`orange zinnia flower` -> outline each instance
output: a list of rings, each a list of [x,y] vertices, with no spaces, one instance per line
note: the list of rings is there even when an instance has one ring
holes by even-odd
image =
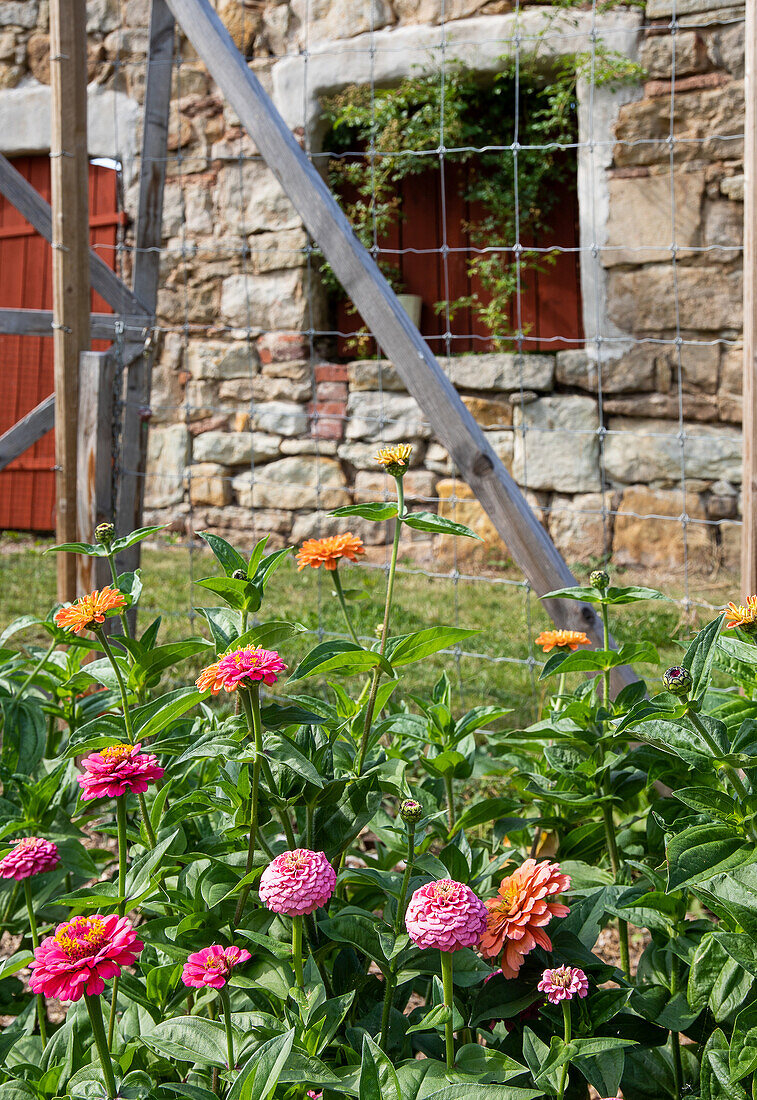
[[[310,539],[305,541],[296,556],[298,563],[298,572],[307,566],[318,568],[323,564],[329,572],[336,570],[339,559],[345,558],[351,561],[356,561],[358,556],[366,552],[361,538],[347,532],[340,535],[318,539]]]
[[[500,884],[497,897],[484,902],[488,910],[487,926],[480,944],[481,953],[490,960],[500,956],[500,965],[506,978],[516,977],[526,955],[538,945],[548,951],[552,949],[551,941],[543,929],[554,916],[566,916],[569,911],[568,907],[551,899],[570,887],[570,877],[560,872],[559,865],[545,861],[538,863],[533,859],[528,859]]]
[[[726,628],[740,627],[749,633],[757,632],[757,595],[747,596],[745,605],[738,605],[730,602],[725,610],[726,616]]]
[[[385,448],[380,449],[375,457],[375,461],[395,477],[405,473],[409,463],[409,459],[413,449],[412,445],[404,443]]]
[[[584,632],[567,630],[543,630],[535,640],[536,644],[541,646],[544,652],[548,653],[554,648],[568,647],[572,652],[577,649],[579,645],[591,645],[590,640]]]
[[[73,604],[60,608],[54,615],[55,624],[62,629],[80,633],[104,622],[108,612],[119,611],[126,607],[126,597],[118,590],[107,586],[101,590],[93,592],[76,600]]]

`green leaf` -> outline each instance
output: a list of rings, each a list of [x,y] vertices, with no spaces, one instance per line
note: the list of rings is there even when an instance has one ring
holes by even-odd
[[[274,620],[257,625],[236,638],[236,647],[241,648],[248,646],[258,645],[268,649],[275,649],[283,642],[298,634],[307,633],[307,628],[299,623],[294,623],[282,620]]]
[[[704,813],[730,824],[735,824],[738,819],[736,812],[737,805],[732,797],[724,792],[708,787],[691,787],[673,791],[674,796],[682,802],[699,813]]]
[[[596,603],[605,603],[615,605],[619,605],[648,600],[667,600],[665,596],[656,590],[640,586],[614,587],[609,587],[603,596],[596,588],[584,586],[573,586],[552,591],[539,597],[544,600],[554,598],[563,598]]]
[[[197,1064],[225,1067],[227,1058],[225,1030],[222,1023],[194,1016],[179,1016],[172,1019],[161,1022],[153,1031],[140,1037],[142,1042],[156,1053],[166,1057]]]
[[[403,523],[415,530],[426,531],[441,534],[447,534],[471,538],[482,541],[481,537],[465,525],[454,522],[436,514],[424,511],[409,514],[403,518]]]
[[[389,639],[384,653],[393,668],[416,662],[430,655],[452,646],[479,632],[455,627],[440,626],[429,628],[407,635]]]
[[[460,1083],[447,1086],[426,1096],[425,1100],[532,1100],[544,1096],[544,1090],[538,1089],[522,1088],[510,1085],[496,1085],[464,1084]]]
[[[259,593],[257,599],[257,606],[254,606],[256,601],[255,591],[251,583],[247,580],[235,579],[231,577],[210,577],[194,581],[197,585],[211,591],[220,596],[235,610],[242,610],[246,608],[255,612],[260,605]]]
[[[202,695],[193,687],[182,687],[166,694],[134,710],[132,716],[134,733],[144,740],[152,738],[201,701]]]
[[[138,529],[123,537],[114,540],[111,546],[111,552],[115,555],[164,529],[166,525],[158,525]]]
[[[550,655],[540,675],[540,681],[557,673],[597,671],[606,671],[623,665],[644,662],[657,662],[658,656],[655,648],[650,642],[639,642],[637,643],[626,643],[617,650],[578,650],[568,653],[557,652]]]
[[[231,577],[235,571],[241,570],[246,577],[247,571],[247,562],[226,540],[210,532],[196,532],[208,545],[223,568],[226,576]]]
[[[274,1092],[292,1050],[295,1032],[294,1027],[285,1034],[276,1036],[266,1042],[254,1052],[241,1069],[240,1073],[228,1093],[227,1100],[267,1100]]]
[[[757,1003],[752,1002],[739,1012],[734,1023],[729,1054],[729,1068],[731,1081],[738,1081],[757,1070]]]
[[[688,649],[681,663],[691,674],[693,682],[690,694],[694,698],[700,698],[706,691],[710,678],[717,640],[726,614],[722,613],[699,632]]]
[[[315,675],[322,675],[328,672],[338,671],[345,675],[354,675],[378,666],[389,676],[394,678],[394,671],[388,661],[377,652],[366,650],[352,642],[344,640],[334,640],[321,643],[308,653],[289,678],[291,682]]]
[[[239,635],[240,625],[240,617],[238,613],[227,608],[202,608],[195,608],[207,621],[215,644],[217,653],[221,654],[226,652]]]
[[[335,517],[342,517],[357,516],[370,521],[380,522],[395,518],[398,514],[398,509],[396,503],[384,502],[358,504],[335,509],[330,514]]]
[[[443,1027],[449,1019],[450,1021],[453,1015],[452,1008],[443,1004],[437,1004],[427,1012],[419,1023],[413,1025],[407,1029],[406,1034],[410,1034],[415,1032],[432,1030]]]
[[[668,891],[694,885],[712,877],[716,873],[721,872],[753,862],[757,857],[753,845],[747,844],[743,835],[724,824],[704,824],[687,829],[671,839],[667,846],[668,870]]]
[[[741,1086],[731,1080],[729,1065],[729,1043],[721,1029],[716,1029],[710,1036],[702,1054],[701,1071],[701,1100],[747,1100],[746,1094]]]
[[[98,557],[106,556],[107,551],[103,545],[94,545],[81,542],[72,542],[57,545],[47,548],[43,553],[62,552],[79,553],[87,556]]]
[[[398,1078],[389,1059],[368,1034],[364,1034],[359,1082],[359,1100],[402,1100]]]

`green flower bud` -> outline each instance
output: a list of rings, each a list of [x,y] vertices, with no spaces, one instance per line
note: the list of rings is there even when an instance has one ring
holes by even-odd
[[[608,573],[604,570],[594,570],[590,575],[590,583],[592,587],[601,591],[607,589],[610,583],[610,578]]]
[[[400,815],[405,822],[409,824],[414,824],[418,822],[423,815],[423,809],[420,803],[413,799],[406,799],[401,803],[400,810]]]
[[[112,541],[115,533],[115,529],[113,524],[109,522],[103,522],[96,527],[94,532],[95,542],[101,544],[108,546]]]
[[[666,689],[672,694],[679,696],[687,696],[693,685],[691,673],[685,668],[681,666],[672,666],[666,670],[663,676],[663,683]]]

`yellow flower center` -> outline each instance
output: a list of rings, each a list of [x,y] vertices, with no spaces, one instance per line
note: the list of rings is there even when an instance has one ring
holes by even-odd
[[[103,922],[101,918],[77,917],[62,927],[56,934],[54,938],[70,961],[77,961],[96,953],[107,941]]]
[[[133,746],[127,745],[117,745],[103,749],[100,754],[104,759],[115,761],[131,755]]]

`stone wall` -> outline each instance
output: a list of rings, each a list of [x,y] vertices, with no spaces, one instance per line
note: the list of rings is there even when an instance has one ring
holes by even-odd
[[[585,269],[584,294],[601,293],[599,336],[583,350],[517,357],[502,353],[454,358],[447,368],[467,403],[569,560],[596,558],[608,550],[621,565],[675,569],[683,561],[684,537],[694,566],[737,562],[740,470],[741,225],[743,190],[743,9],[724,0],[675,0],[677,27],[671,34],[672,0],[648,0],[644,22],[626,23],[626,55],[638,57],[646,72],[643,85],[625,89],[611,103],[615,147],[601,153],[583,185],[582,246],[597,270]],[[408,439],[415,445],[409,497],[471,524],[489,540],[489,559],[504,560],[504,553],[468,487],[455,479],[447,457],[389,363],[338,361],[301,221],[185,40],[174,77],[159,313],[162,332],[155,367],[146,504],[149,520],[240,535],[271,530],[280,542],[326,531],[324,511],[337,505],[379,497],[386,487],[371,462],[378,441]],[[219,12],[265,86],[273,91],[276,66],[296,63],[302,48],[326,50],[331,39],[373,31],[391,35],[440,20],[441,0],[221,0]],[[89,0],[89,73],[93,88],[116,92],[137,109],[143,100],[148,0]],[[0,6],[0,122],[50,83],[47,0],[5,0]],[[512,10],[511,0],[445,0],[446,20],[464,20],[459,38],[483,36]],[[0,126],[0,148],[21,153],[44,148],[45,134],[27,135],[18,149],[7,126]],[[125,177],[125,210],[134,216],[138,186],[132,170]],[[114,134],[114,148],[139,146],[139,121],[131,134]],[[385,530],[359,530],[381,555]],[[682,455],[689,491],[684,502],[680,489]],[[120,268],[129,274],[129,230]],[[433,554],[437,548],[419,539],[417,553]]]

